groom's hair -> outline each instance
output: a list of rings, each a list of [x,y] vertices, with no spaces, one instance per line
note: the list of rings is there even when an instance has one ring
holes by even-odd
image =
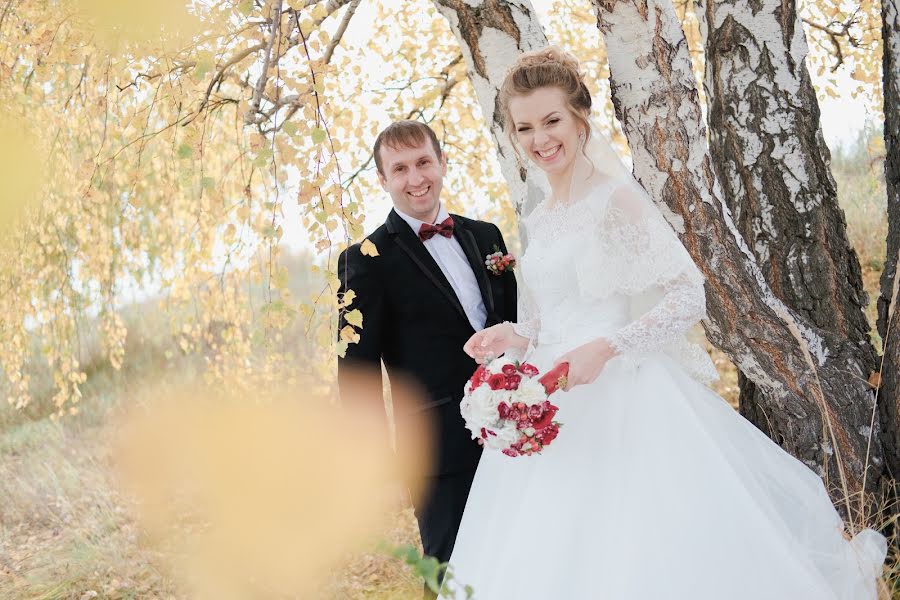
[[[374,144],[373,154],[378,173],[384,176],[380,151],[381,147],[385,145],[394,149],[406,147],[407,148],[415,147],[423,144],[426,140],[430,140],[438,160],[443,155],[436,135],[430,127],[422,122],[410,120],[402,120],[389,124],[377,137]]]

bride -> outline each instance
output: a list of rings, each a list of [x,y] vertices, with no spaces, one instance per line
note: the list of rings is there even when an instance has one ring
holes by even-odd
[[[477,469],[451,560],[454,586],[472,585],[476,600],[581,599],[626,600],[873,600],[886,551],[885,538],[869,528],[846,540],[842,522],[817,475],[762,434],[703,384],[715,378],[715,369],[703,348],[688,341],[685,332],[705,316],[704,279],[664,218],[588,120],[591,100],[573,56],[553,47],[522,55],[505,78],[499,97],[509,133],[518,149],[546,173],[553,193],[523,221],[530,245],[520,262],[522,280],[519,323],[497,325],[473,335],[464,349],[479,361],[499,354],[523,355],[543,371],[564,360],[570,364],[567,390],[553,395],[563,427],[558,438],[539,456],[511,458],[497,452],[485,452]]]

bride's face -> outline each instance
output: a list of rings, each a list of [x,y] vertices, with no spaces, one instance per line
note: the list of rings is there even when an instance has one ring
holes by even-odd
[[[579,133],[585,128],[571,112],[564,91],[556,87],[544,87],[535,90],[527,95],[512,97],[509,102],[509,110],[515,130],[515,137],[522,149],[535,164],[550,175],[563,175],[570,172],[580,145]]]

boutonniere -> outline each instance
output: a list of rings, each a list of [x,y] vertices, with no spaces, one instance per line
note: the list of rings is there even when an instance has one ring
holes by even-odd
[[[495,276],[500,276],[505,272],[513,269],[516,264],[516,258],[511,254],[505,254],[495,245],[494,247],[495,251],[485,257],[485,264],[488,271]]]

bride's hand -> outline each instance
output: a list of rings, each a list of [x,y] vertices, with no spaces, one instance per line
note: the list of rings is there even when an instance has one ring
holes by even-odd
[[[505,322],[490,327],[477,332],[465,343],[463,350],[472,358],[481,363],[501,355],[517,343],[517,339],[524,339],[516,334],[511,323]]]
[[[569,390],[574,386],[591,383],[596,380],[608,361],[618,353],[603,337],[598,339],[580,346],[560,357],[555,361],[554,366],[564,362],[569,362],[569,369],[565,391]]]

